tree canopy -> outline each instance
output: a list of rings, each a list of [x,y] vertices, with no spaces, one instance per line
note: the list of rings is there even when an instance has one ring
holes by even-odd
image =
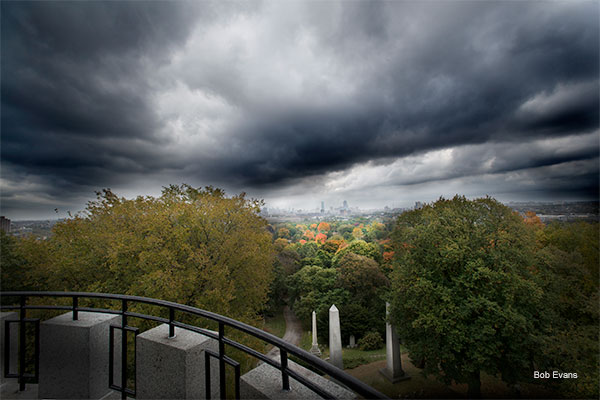
[[[165,299],[206,309],[249,322],[253,320],[264,307],[272,277],[274,251],[266,221],[258,215],[261,202],[245,198],[245,194],[229,197],[221,190],[209,187],[200,190],[187,185],[165,187],[160,197],[140,197],[129,199],[119,197],[110,190],[99,192],[96,200],[89,202],[85,212],[55,225],[52,237],[47,241],[39,242],[33,247],[46,250],[47,257],[37,257],[39,265],[27,266],[30,275],[45,277],[35,289],[124,293]]]
[[[534,235],[526,226],[520,216],[493,199],[485,198],[471,201],[458,196],[450,200],[442,199],[421,209],[402,214],[398,219],[394,236],[396,264],[392,276],[393,286],[391,299],[393,319],[413,358],[425,362],[424,372],[433,374],[448,383],[452,381],[468,384],[470,396],[478,396],[480,388],[480,373],[500,374],[505,382],[514,383],[520,377],[529,376],[536,351],[540,348],[540,329],[537,316],[543,293],[531,276],[530,270],[533,264]]]

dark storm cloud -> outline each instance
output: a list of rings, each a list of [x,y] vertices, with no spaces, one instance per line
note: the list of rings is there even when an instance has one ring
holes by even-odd
[[[2,2],[2,176],[12,183],[3,188],[3,208],[9,195],[23,189],[61,199],[66,192],[79,196],[103,186],[125,186],[141,178],[157,177],[264,191],[285,185],[308,184],[336,171],[341,172],[365,163],[389,165],[405,157],[420,157],[438,149],[466,147],[456,153],[447,174],[410,177],[384,184],[415,184],[482,174],[530,170],[598,158],[598,144],[569,151],[538,146],[541,139],[596,136],[599,123],[599,23],[596,2],[443,2],[253,2],[235,3],[137,2]],[[597,172],[573,180],[573,191],[599,187]],[[551,192],[557,188],[551,176],[540,176],[535,190]],[[35,189],[15,184],[19,182],[34,182]]]
[[[34,174],[40,174],[63,185],[68,182],[76,186],[87,184],[95,187],[97,178],[122,170],[119,160],[121,154],[143,148],[144,143],[159,143],[154,135],[160,124],[148,103],[150,85],[144,77],[148,58],[155,63],[166,62],[171,49],[185,39],[193,20],[186,3],[88,2],[2,2],[2,162],[25,169]],[[129,167],[151,156],[143,152],[130,159]],[[118,144],[110,138],[129,139]]]
[[[339,70],[351,76],[353,96],[323,105],[313,93],[305,93],[299,106],[296,99],[283,102],[276,96],[253,97],[254,93],[244,90],[244,79],[233,69],[220,78],[231,76],[233,85],[220,94],[242,110],[243,123],[235,128],[243,152],[211,162],[218,165],[214,176],[251,185],[276,185],[286,181],[342,169],[368,160],[393,158],[440,148],[489,142],[521,142],[543,137],[588,133],[598,127],[598,20],[593,3],[551,4],[533,2],[473,3],[444,2],[420,4],[396,2],[392,3],[351,3],[336,11],[335,4],[316,4],[309,14],[325,13],[329,18],[299,20],[315,33],[319,44],[315,49],[339,64]],[[187,82],[194,88],[213,90],[214,77],[203,79],[196,75]],[[301,29],[292,24],[288,31],[297,32]],[[264,69],[271,68],[266,59]],[[207,167],[199,162],[200,170]],[[282,88],[272,87],[274,93]]]

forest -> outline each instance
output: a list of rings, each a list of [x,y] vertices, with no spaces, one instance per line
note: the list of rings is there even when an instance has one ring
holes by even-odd
[[[259,214],[263,202],[240,195],[228,196],[220,189],[183,185],[166,187],[160,197],[121,198],[109,190],[100,191],[85,211],[55,225],[48,240],[1,235],[1,290],[65,290],[132,294],[169,300],[213,311],[258,326],[287,304],[309,331],[312,310],[317,314],[320,343],[327,344],[328,308],[334,303],[339,310],[344,345],[352,334],[362,349],[383,348],[385,339],[385,301],[391,304],[390,321],[396,325],[404,348],[423,374],[446,384],[461,383],[468,385],[469,396],[480,396],[482,373],[495,376],[510,385],[538,384],[563,397],[598,397],[598,331],[599,325],[598,224],[585,222],[543,224],[533,212],[522,216],[491,198],[469,200],[461,196],[439,200],[387,220],[357,218],[268,224]],[[557,371],[578,374],[578,379],[534,379],[534,371]]]

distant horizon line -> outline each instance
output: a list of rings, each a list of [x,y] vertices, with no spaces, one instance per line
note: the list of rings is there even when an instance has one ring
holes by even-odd
[[[498,201],[502,204],[506,205],[513,204],[517,205],[524,204],[543,204],[547,205],[554,204],[579,203],[600,203],[600,200],[568,200],[546,201],[532,200],[530,201],[507,201],[509,202]],[[27,218],[23,219],[13,219],[9,218],[5,215],[0,215],[0,217],[6,218],[12,222],[44,221],[57,221],[71,218],[69,217],[50,218],[32,219]],[[414,207],[401,207],[383,206],[385,207],[373,208],[347,207],[351,210],[352,208],[367,211],[384,211],[386,207],[390,210],[399,209],[410,209]],[[317,207],[310,209],[295,208],[293,207],[285,209],[278,207],[272,207],[273,209],[282,210],[300,210],[309,212],[313,210],[320,209]],[[419,202],[422,204],[427,204],[431,202]],[[265,208],[272,208],[266,205],[265,205]],[[84,210],[82,210],[77,212],[78,213]]]

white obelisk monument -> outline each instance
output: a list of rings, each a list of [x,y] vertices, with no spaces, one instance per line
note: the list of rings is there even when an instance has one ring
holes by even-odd
[[[343,369],[342,349],[341,332],[339,315],[339,311],[335,305],[332,305],[329,311],[329,341],[330,359],[330,363],[339,368]]]
[[[317,328],[316,313],[314,310],[312,313],[312,346],[310,350],[311,353],[318,356],[321,356],[321,352],[318,346],[317,335]]]

